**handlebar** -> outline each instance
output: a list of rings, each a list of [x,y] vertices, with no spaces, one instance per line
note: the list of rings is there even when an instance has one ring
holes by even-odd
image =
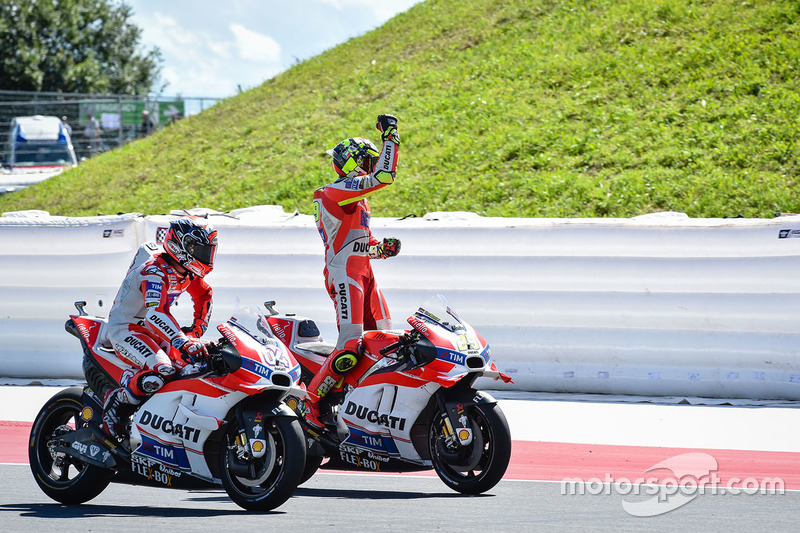
[[[385,356],[399,350],[401,348],[410,346],[418,341],[420,337],[418,332],[415,330],[410,332],[403,335],[398,341],[387,346],[379,350],[380,354]]]
[[[223,350],[227,344],[226,339],[222,338],[216,341],[204,342],[209,356],[198,359],[195,363],[191,363],[187,368],[194,366],[198,371],[191,372],[183,377],[195,377],[199,374],[210,373],[220,376],[228,373],[230,365],[226,362]],[[184,361],[189,362],[185,357]]]

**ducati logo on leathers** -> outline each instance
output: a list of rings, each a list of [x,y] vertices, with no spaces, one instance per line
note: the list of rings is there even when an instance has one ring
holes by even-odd
[[[149,318],[152,323],[160,328],[160,330],[167,334],[169,338],[173,338],[177,333],[175,329],[171,327],[168,323],[161,318],[157,316],[153,316]]]
[[[149,348],[144,342],[132,336],[127,336],[124,340],[130,344],[135,350],[142,354],[149,354],[151,350]]]
[[[368,253],[369,245],[369,243],[356,241],[353,246],[353,252],[356,253]]]
[[[338,292],[340,312],[341,318],[347,320],[349,316],[348,301],[348,297],[345,283],[340,283],[338,286],[339,290]]]

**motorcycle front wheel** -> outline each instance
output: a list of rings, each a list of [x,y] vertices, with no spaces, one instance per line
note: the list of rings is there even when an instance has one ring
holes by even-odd
[[[53,450],[59,436],[76,430],[81,424],[80,414],[83,407],[81,401],[82,389],[77,387],[65,390],[52,397],[39,412],[32,426],[28,451],[30,467],[36,482],[44,493],[54,500],[64,504],[79,504],[91,500],[102,492],[109,484],[113,473],[109,470],[87,464],[69,455]]]
[[[298,485],[301,485],[310,479],[317,471],[320,467],[324,459],[324,456],[307,456],[304,471],[301,477],[301,479]]]
[[[441,413],[432,420],[429,432],[429,440],[430,452],[434,468],[441,480],[452,489],[463,494],[478,494],[488,491],[501,480],[509,464],[511,453],[511,437],[508,423],[502,411],[497,404],[477,404],[468,409],[466,414],[473,432],[472,442],[466,447],[457,442],[454,435],[448,435],[445,424],[445,413]]]
[[[251,511],[270,511],[286,502],[300,483],[306,463],[305,444],[300,424],[296,418],[286,417],[277,417],[263,421],[267,446],[265,454],[259,458],[249,457],[247,446],[242,437],[242,431],[235,423],[231,423],[226,431],[220,456],[220,475],[222,483],[231,500],[244,509]]]

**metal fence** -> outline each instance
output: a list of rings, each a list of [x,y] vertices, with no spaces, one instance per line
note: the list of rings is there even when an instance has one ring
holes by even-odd
[[[151,98],[122,95],[104,95],[50,92],[0,91],[0,162],[6,162],[10,151],[10,123],[14,117],[36,115],[55,116],[61,118],[68,126],[78,161],[118,147],[137,139],[144,137],[184,117],[196,114],[216,104],[221,99],[209,97],[165,97]]]

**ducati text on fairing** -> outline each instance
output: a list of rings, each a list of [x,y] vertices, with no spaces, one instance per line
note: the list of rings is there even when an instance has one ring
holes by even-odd
[[[400,331],[366,331],[363,335],[357,364],[337,382],[333,379],[328,392],[321,402],[325,430],[319,431],[306,425],[308,448],[304,482],[319,468],[378,471],[406,471],[434,469],[447,486],[461,493],[476,494],[489,490],[501,480],[510,461],[511,439],[508,424],[495,399],[473,387],[475,380],[481,376],[509,382],[510,378],[499,371],[491,360],[489,344],[452,310],[444,297],[439,295],[428,300],[407,320],[412,329]],[[308,383],[334,348],[324,341],[313,321],[296,315],[275,313],[267,319],[303,368],[303,382]],[[302,415],[304,402],[302,397],[289,398],[289,405]],[[267,302],[267,307],[272,311],[275,302]]]
[[[207,488],[221,485],[235,503],[247,510],[268,511],[286,502],[300,482],[305,468],[305,444],[298,416],[283,401],[305,393],[299,382],[302,369],[286,348],[272,334],[266,315],[246,308],[218,328],[223,337],[209,348],[210,358],[192,365],[175,362],[179,369],[175,378],[137,407],[131,415],[127,434],[120,439],[111,438],[101,429],[104,393],[129,379],[133,371],[102,342],[100,333],[107,319],[86,314],[78,302],[79,315],[71,315],[65,328],[80,340],[85,354],[83,367],[88,387],[67,389],[55,395],[43,407],[33,423],[29,445],[30,466],[38,485],[48,496],[64,504],[81,504],[97,496],[112,482],[172,488]]]

